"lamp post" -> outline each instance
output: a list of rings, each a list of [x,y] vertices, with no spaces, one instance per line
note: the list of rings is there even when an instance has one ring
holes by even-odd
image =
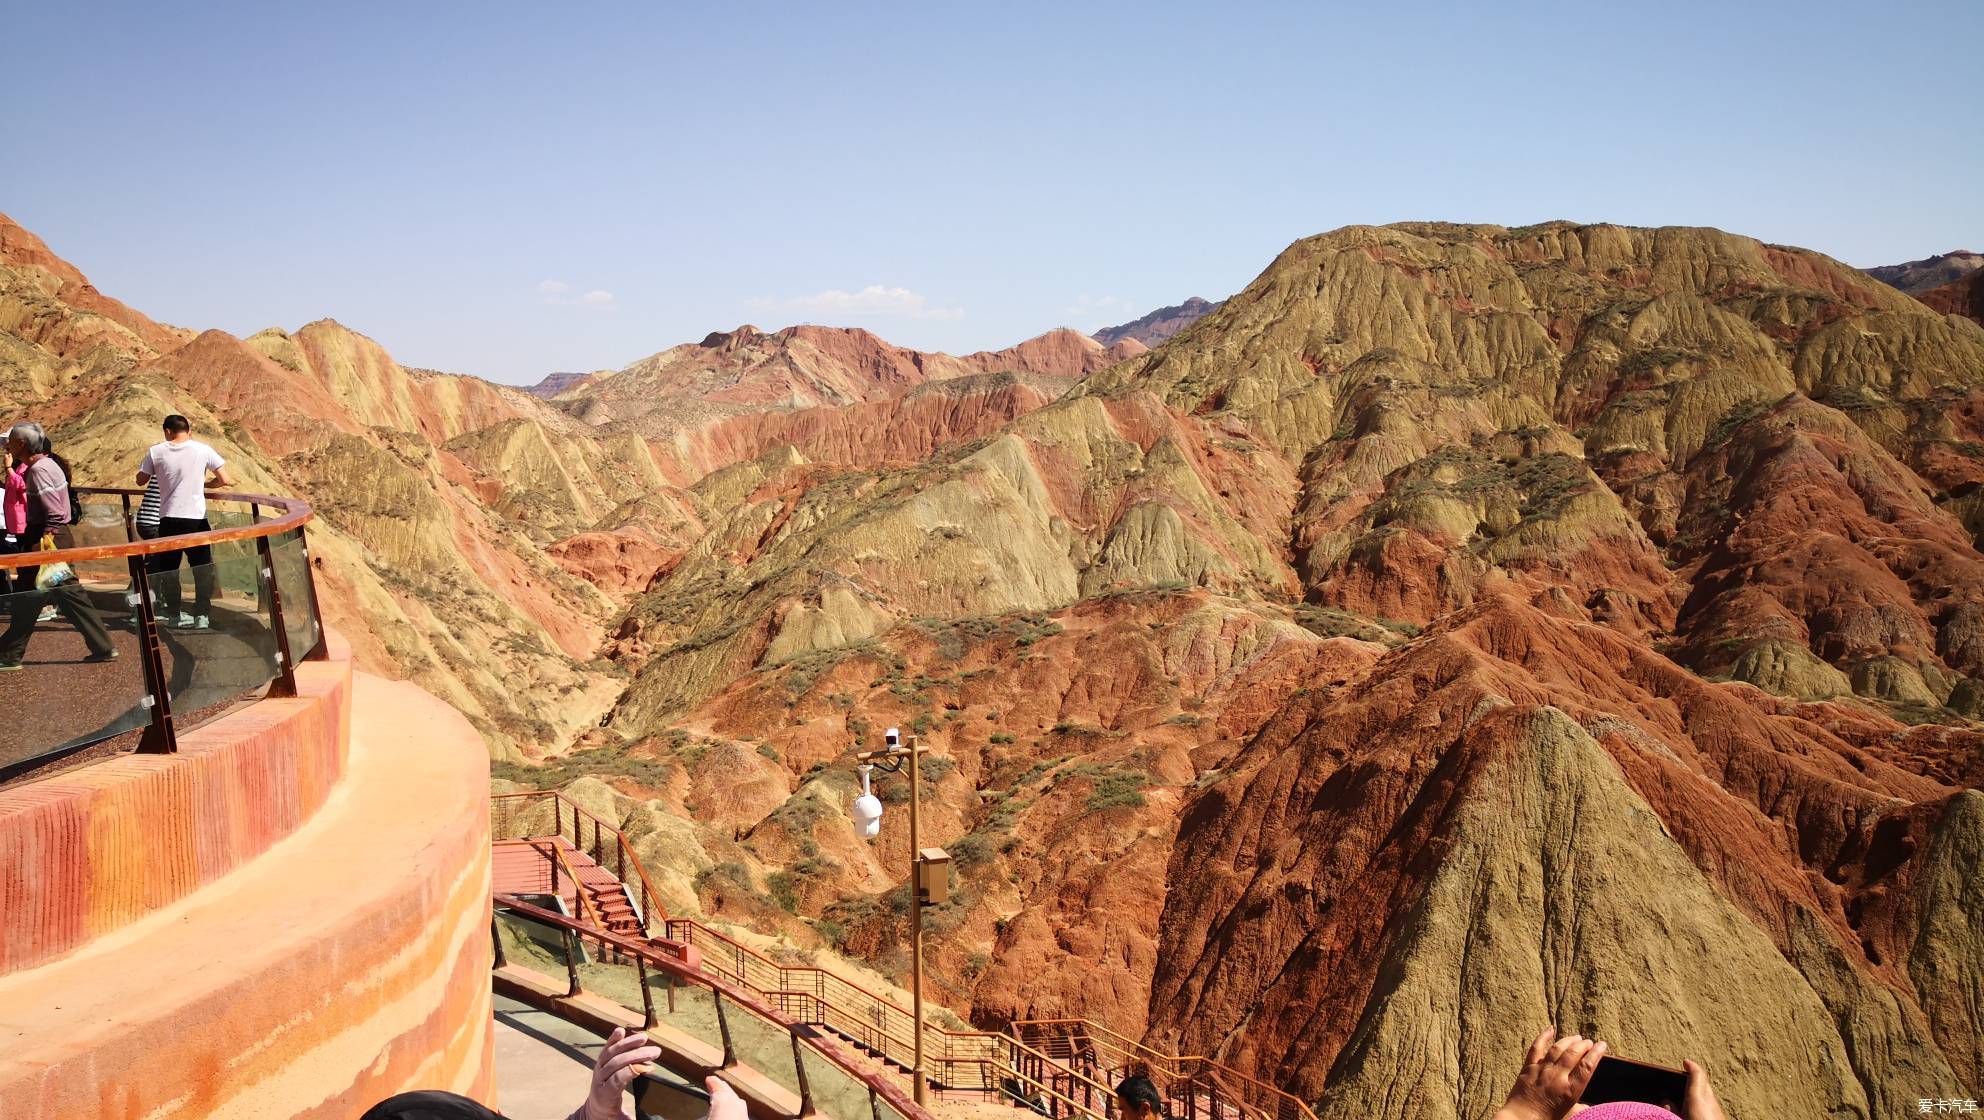
[[[940,904],[947,900],[949,891],[949,856],[940,849],[923,850],[920,846],[920,756],[925,750],[914,735],[903,741],[896,727],[885,731],[885,749],[856,754],[863,776],[863,792],[853,806],[853,817],[864,838],[878,835],[882,810],[881,801],[867,789],[867,771],[878,768],[887,773],[897,773],[907,764],[910,784],[909,823],[911,869],[913,1057],[911,1072],[914,1098],[919,1105],[927,1104],[928,1091],[924,1068],[923,962],[923,908],[926,903]]]

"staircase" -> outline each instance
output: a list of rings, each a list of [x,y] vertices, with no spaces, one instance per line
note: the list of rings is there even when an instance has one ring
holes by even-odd
[[[639,860],[621,833],[556,792],[501,794],[492,798],[495,894],[553,896],[583,925],[667,951],[727,985],[733,985],[793,1021],[821,1029],[895,1069],[908,1072],[915,1061],[915,1021],[910,1012],[895,1001],[824,968],[781,964],[695,919],[657,917],[654,891]],[[1084,1019],[1015,1022],[1011,1032],[953,1031],[925,1021],[923,1036],[923,1068],[934,1090],[984,1095],[1055,1118],[1110,1120],[1115,1114],[1113,1085],[1133,1071],[1149,1075],[1163,1094],[1172,1120],[1316,1120],[1300,1099],[1206,1057],[1166,1055]]]
[[[557,896],[565,913],[583,916],[593,927],[622,936],[646,937],[642,914],[627,886],[611,872],[562,836],[495,840],[493,847],[492,883],[496,894]]]

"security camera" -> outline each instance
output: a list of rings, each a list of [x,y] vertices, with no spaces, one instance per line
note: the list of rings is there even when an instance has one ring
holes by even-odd
[[[899,746],[900,738],[899,729],[892,727],[885,730],[885,742],[887,747],[893,750]]]
[[[878,835],[883,809],[881,801],[870,790],[870,767],[865,765],[859,768],[862,781],[862,792],[854,801],[850,809],[851,816],[859,834],[864,838],[872,838]]]

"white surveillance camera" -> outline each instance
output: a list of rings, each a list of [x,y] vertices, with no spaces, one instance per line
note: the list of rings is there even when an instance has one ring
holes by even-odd
[[[885,743],[890,749],[899,746],[900,736],[898,728],[890,727],[885,732]]]
[[[883,810],[882,801],[871,792],[869,778],[871,767],[865,765],[860,767],[862,791],[850,807],[851,816],[859,834],[864,838],[872,838],[878,835]]]

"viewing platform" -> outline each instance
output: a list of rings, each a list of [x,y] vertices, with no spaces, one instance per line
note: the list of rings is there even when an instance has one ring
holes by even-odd
[[[491,1101],[490,857],[485,746],[460,714],[415,686],[354,672],[347,645],[320,624],[304,533],[310,507],[290,499],[228,494],[251,509],[236,523],[196,537],[84,542],[84,531],[113,532],[111,519],[85,520],[76,549],[27,558],[75,564],[85,598],[116,636],[118,659],[80,666],[63,654],[82,634],[65,619],[37,625],[21,670],[0,675],[0,703],[39,714],[8,741],[0,809],[0,1043],[0,1118],[271,1116],[348,1118],[404,1088],[445,1088]],[[213,545],[216,590],[206,628],[165,628],[143,555],[203,540]],[[39,610],[39,602],[16,595],[9,608]]]

